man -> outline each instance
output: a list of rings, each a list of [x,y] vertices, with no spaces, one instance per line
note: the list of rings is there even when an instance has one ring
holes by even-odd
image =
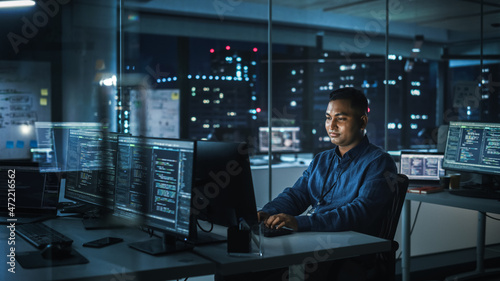
[[[332,92],[326,111],[325,128],[334,147],[315,156],[308,168],[292,187],[286,189],[272,201],[267,204],[258,213],[259,220],[269,227],[288,227],[298,231],[346,231],[350,230],[376,236],[380,234],[383,221],[395,195],[391,186],[390,176],[397,174],[396,166],[391,156],[380,148],[370,143],[365,133],[368,120],[368,103],[364,94],[355,88],[342,88]],[[308,273],[308,280],[369,280],[369,278],[377,278],[375,254],[338,261],[320,263],[317,270]],[[262,272],[235,276],[223,280],[286,280],[286,268]]]
[[[352,88],[342,88],[332,92],[326,111],[325,128],[331,141],[336,146],[331,149],[318,154],[293,186],[284,190],[280,195],[266,205],[258,213],[259,220],[264,222],[266,226],[279,228],[285,226],[298,231],[346,231],[350,230],[376,236],[380,233],[383,221],[394,195],[387,177],[398,172],[394,161],[391,156],[380,148],[370,143],[365,133],[368,120],[368,104],[365,95],[359,90]],[[354,265],[349,271],[360,273],[359,262],[364,263],[374,256],[355,259]],[[348,265],[338,262],[327,265],[327,275],[337,275],[343,268],[337,268],[333,274],[329,265],[340,267]],[[348,264],[352,266],[353,261],[349,260]],[[355,280],[348,276],[346,280]]]

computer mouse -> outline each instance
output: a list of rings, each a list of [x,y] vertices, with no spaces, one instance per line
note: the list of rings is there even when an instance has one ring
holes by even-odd
[[[48,244],[45,248],[41,250],[41,254],[43,258],[48,259],[61,259],[66,258],[71,256],[72,249],[71,245],[66,245],[59,243],[56,243],[52,244]]]

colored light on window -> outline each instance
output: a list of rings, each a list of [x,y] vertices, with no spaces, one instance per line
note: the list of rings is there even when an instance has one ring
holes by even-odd
[[[216,51],[213,49],[214,48],[210,49],[210,53],[214,53]]]
[[[226,50],[230,50],[231,48],[228,44],[226,47]]]

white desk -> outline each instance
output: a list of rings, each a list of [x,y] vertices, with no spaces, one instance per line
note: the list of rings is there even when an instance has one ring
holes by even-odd
[[[1,256],[0,260],[1,266],[0,280],[107,280],[165,280],[176,279],[184,277],[210,275],[215,273],[215,267],[214,263],[191,252],[182,252],[160,256],[153,256],[134,250],[126,245],[131,242],[150,239],[148,234],[135,228],[123,228],[103,230],[85,230],[80,219],[66,217],[44,222],[49,226],[73,239],[73,248],[89,260],[89,263],[76,265],[51,267],[35,269],[25,269],[17,262],[15,274],[8,272],[6,262],[9,247],[7,240],[9,233],[6,227],[2,224],[0,232],[0,250]],[[101,238],[106,236],[112,236],[124,238],[124,242],[98,249],[82,247],[82,243]],[[17,236],[15,245],[17,253],[25,251],[35,251],[36,249],[22,238]]]
[[[443,192],[428,194],[421,194],[407,193],[402,212],[402,276],[403,281],[410,281],[410,258],[411,250],[410,246],[411,210],[411,201],[417,201],[478,211],[477,241],[476,244],[476,269],[474,272],[462,274],[448,278],[446,279],[455,281],[462,280],[475,276],[485,275],[484,274],[496,272],[495,270],[485,270],[483,261],[484,257],[485,233],[486,225],[485,212],[500,214],[500,201],[496,200],[466,197],[453,195],[446,190]]]
[[[387,240],[355,232],[350,231],[346,232],[301,232],[279,237],[267,238],[263,237],[263,255],[230,256],[227,252],[227,246],[225,243],[200,246],[195,248],[194,251],[202,256],[214,261],[217,266],[217,273],[223,275],[227,275],[266,270],[278,268],[285,268],[290,266],[307,264],[331,260],[342,259],[362,255],[389,251],[391,248],[391,242]]]

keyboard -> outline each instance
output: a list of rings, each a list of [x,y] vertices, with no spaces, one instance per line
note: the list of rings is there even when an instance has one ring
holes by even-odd
[[[274,237],[286,235],[294,233],[294,230],[290,228],[286,227],[282,227],[278,229],[274,228],[269,228],[264,225],[261,227],[263,235],[266,237]]]
[[[61,208],[59,208],[59,212],[62,213],[77,213],[84,214],[95,209],[95,206],[89,205],[91,204],[80,203],[77,203],[73,204],[66,204],[61,206]]]
[[[64,246],[69,246],[72,244],[73,240],[64,235],[50,227],[40,222],[35,223],[31,223],[27,224],[16,225],[16,233],[18,234],[31,244],[37,248],[41,249],[45,248],[48,244],[60,244]]]

